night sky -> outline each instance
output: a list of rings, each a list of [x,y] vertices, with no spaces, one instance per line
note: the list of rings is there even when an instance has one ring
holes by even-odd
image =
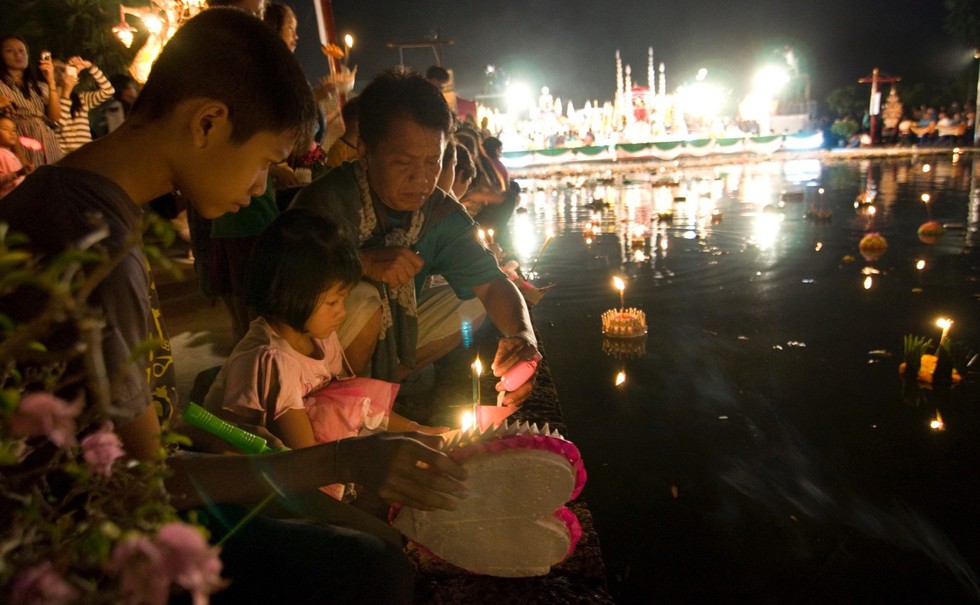
[[[632,64],[634,83],[646,85],[647,47],[653,46],[656,62],[666,62],[668,90],[692,79],[699,68],[708,68],[708,77],[740,94],[756,65],[776,56],[773,51],[789,43],[812,78],[813,97],[822,102],[828,91],[868,74],[877,66],[885,73],[902,75],[908,80],[940,79],[965,68],[974,53],[948,37],[943,26],[945,11],[942,0],[829,0],[805,2],[794,0],[684,0],[677,2],[614,2],[571,0],[415,0],[411,1],[333,0],[338,36],[349,32],[356,38],[350,64],[359,66],[358,89],[380,70],[398,63],[398,52],[385,46],[387,42],[423,39],[437,31],[456,42],[445,50],[444,65],[454,70],[458,92],[467,98],[483,92],[485,65],[492,64],[534,91],[547,84],[553,94],[580,107],[588,99],[611,100],[615,90],[615,50],[621,50],[624,63]],[[311,78],[324,74],[327,66],[318,49],[313,0],[289,0],[301,24],[298,56]],[[406,50],[405,63],[422,72],[435,61],[430,50]]]

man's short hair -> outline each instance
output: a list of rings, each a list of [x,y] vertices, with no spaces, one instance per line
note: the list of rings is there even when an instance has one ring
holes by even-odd
[[[397,69],[382,73],[371,82],[359,96],[359,126],[360,136],[368,149],[374,149],[386,138],[393,122],[399,119],[408,118],[421,126],[442,132],[448,136],[453,132],[455,125],[455,118],[440,90],[419,74],[411,71]]]
[[[154,63],[152,70],[133,107],[130,120],[156,121],[164,118],[181,103],[190,99],[209,98],[228,105],[232,127],[231,140],[242,144],[260,131],[277,133],[294,132],[298,135],[308,135],[315,125],[316,112],[311,89],[297,61],[281,38],[255,17],[238,9],[214,8],[202,12],[184,24],[170,40]]]
[[[355,245],[341,235],[335,223],[307,209],[289,209],[272,221],[258,238],[251,253],[245,284],[246,303],[267,320],[280,321],[301,332],[305,331],[305,324],[313,313],[323,292],[337,284],[352,287],[361,280],[361,266]]]
[[[359,111],[359,106],[358,97],[351,97],[346,100],[341,110],[341,114],[344,124],[349,127],[352,124],[359,124],[359,119],[358,115]]]

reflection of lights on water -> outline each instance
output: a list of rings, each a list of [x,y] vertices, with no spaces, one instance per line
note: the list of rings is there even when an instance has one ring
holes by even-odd
[[[586,237],[585,240],[586,245],[591,245],[593,242],[593,238],[591,237]]]
[[[640,263],[644,262],[648,259],[644,251],[639,249],[633,251],[632,258],[633,262]]]
[[[530,260],[537,248],[538,237],[537,230],[531,220],[530,213],[521,213],[514,215],[511,222],[513,230],[513,236],[512,243],[518,256],[526,262]]]
[[[621,371],[616,374],[614,386],[620,386],[624,384],[626,380],[626,375],[625,371]]]
[[[825,189],[821,187],[821,188],[818,189],[818,193],[821,195],[823,195],[825,191]]]
[[[753,227],[753,235],[757,244],[760,249],[769,249],[774,245],[777,239],[780,227],[784,217],[780,214],[770,213],[762,213],[756,217]]]
[[[872,287],[873,281],[872,277],[873,276],[869,275],[864,279],[863,284],[864,289],[868,290]]]
[[[873,267],[867,266],[863,268],[862,269],[862,274],[865,275],[874,275],[881,274],[879,273],[881,272]]]
[[[920,271],[924,269],[926,265],[926,261],[919,259],[916,263],[916,269]]]
[[[925,173],[927,173],[931,171],[931,165],[927,164],[924,164],[922,168],[922,172]]]
[[[933,430],[937,431],[941,431],[945,430],[945,425],[940,413],[938,409],[937,409],[935,418],[930,421],[929,425]]]
[[[819,251],[818,252],[822,249],[823,245],[822,242],[817,242],[815,246],[815,251]]]
[[[876,213],[876,207],[873,205],[869,206],[868,206],[866,211],[869,216],[874,216]]]
[[[483,243],[486,243],[486,235],[487,235],[485,230],[481,228],[482,229],[478,229],[478,236],[479,240]]]

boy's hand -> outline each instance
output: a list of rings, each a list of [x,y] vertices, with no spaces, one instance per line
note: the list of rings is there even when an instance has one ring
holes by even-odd
[[[390,502],[400,503],[422,510],[455,509],[457,500],[467,496],[468,492],[463,482],[466,478],[466,472],[461,466],[434,448],[440,445],[441,437],[417,434],[412,437],[402,434],[379,433],[368,437],[347,439],[337,442],[338,468],[344,468],[339,477],[342,481],[350,480],[373,490],[382,498]]]

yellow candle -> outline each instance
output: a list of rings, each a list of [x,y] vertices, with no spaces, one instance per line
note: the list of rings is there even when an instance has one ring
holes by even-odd
[[[616,289],[619,290],[621,302],[620,310],[625,310],[624,297],[625,283],[623,279],[618,276],[614,276],[613,280],[613,284]]]

